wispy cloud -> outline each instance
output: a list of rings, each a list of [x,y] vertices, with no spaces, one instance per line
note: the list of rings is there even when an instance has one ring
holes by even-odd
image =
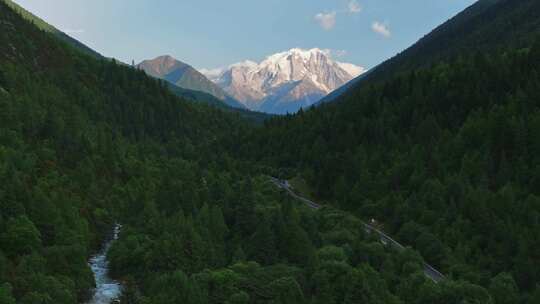
[[[346,56],[348,54],[347,50],[333,50],[332,53],[334,56],[339,58],[340,57]]]
[[[339,49],[331,49],[327,48],[325,49],[320,49],[323,53],[331,58],[337,58],[345,56],[349,53],[348,52],[347,50]]]
[[[375,21],[372,25],[372,30],[376,33],[381,35],[386,38],[392,37],[391,36],[392,34],[388,26],[378,21]]]
[[[362,10],[362,6],[355,0],[351,0],[348,5],[348,9],[350,13],[360,13]]]
[[[336,23],[336,13],[335,11],[333,12],[325,13],[321,13],[317,14],[314,18],[323,29],[328,31],[334,28]]]
[[[333,29],[336,25],[338,14],[340,15],[349,13],[350,14],[356,14],[360,13],[363,9],[358,0],[349,0],[348,4],[346,9],[342,9],[334,10],[330,12],[323,12],[316,14],[314,18],[317,22],[323,29],[328,31]]]

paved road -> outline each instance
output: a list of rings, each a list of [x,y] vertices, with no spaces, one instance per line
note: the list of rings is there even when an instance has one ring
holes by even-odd
[[[280,188],[285,190],[288,194],[304,203],[309,207],[316,210],[322,208],[322,206],[310,200],[300,196],[293,191],[288,181],[284,181],[270,176],[271,181]],[[385,245],[391,244],[399,250],[404,250],[405,247],[378,229],[366,223],[363,223],[367,233],[375,232],[380,238],[381,242]],[[437,283],[445,279],[445,276],[430,265],[424,262],[424,274],[433,281]]]

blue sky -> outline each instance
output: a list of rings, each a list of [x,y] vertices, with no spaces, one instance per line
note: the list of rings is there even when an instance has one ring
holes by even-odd
[[[476,1],[474,0],[53,0],[14,0],[19,4],[58,28],[68,33],[108,57],[114,57],[125,62],[138,61],[166,54],[171,55],[198,68],[216,68],[248,59],[258,61],[271,54],[295,47],[331,49],[340,60],[371,68],[409,46],[438,25]]]

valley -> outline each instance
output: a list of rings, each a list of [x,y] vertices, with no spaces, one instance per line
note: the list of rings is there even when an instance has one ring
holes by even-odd
[[[112,239],[105,243],[101,251],[91,258],[89,263],[95,278],[96,286],[91,300],[86,304],[105,304],[112,303],[120,298],[122,289],[121,284],[111,279],[108,274],[109,268],[107,257],[108,252],[113,242],[117,240],[121,229],[121,225],[117,224],[114,226]]]
[[[0,0],[0,304],[223,304],[434,304],[540,304],[540,2],[533,0],[478,0],[396,55],[370,69],[345,62],[358,57],[333,50],[295,48],[264,57],[260,62],[248,61],[213,70],[195,69],[207,63],[195,59],[192,66],[168,54],[129,65],[96,51],[23,8],[36,2]],[[178,39],[189,59],[205,58],[210,66],[231,58],[247,58],[248,51],[272,54],[254,41],[266,29],[280,37],[265,36],[263,41],[284,41],[314,37],[337,47],[360,43],[350,37],[372,41],[367,55],[395,46],[406,26],[416,27],[422,20],[392,19],[394,23],[383,21],[383,4],[364,1],[345,1],[346,6],[325,11],[328,2],[288,3],[288,10],[274,10],[276,14],[255,13],[250,3],[201,3],[197,1],[149,3],[118,0],[93,15],[94,2],[57,2],[41,6],[46,12],[49,6],[76,25],[95,26],[100,32],[97,39],[91,26],[76,33],[100,45],[111,45],[110,50],[129,50],[134,58],[153,58],[147,54],[161,54]],[[109,17],[126,33],[114,41],[103,38]],[[312,18],[298,18],[299,6],[312,11]],[[432,2],[407,2],[412,7],[432,7]],[[216,23],[222,15],[235,22]],[[158,9],[160,17],[145,15]],[[245,19],[250,24],[235,30]]]
[[[271,181],[278,187],[283,189],[290,195],[294,198],[306,204],[309,208],[316,209],[316,210],[322,208],[322,206],[306,198],[301,196],[294,192],[288,181],[282,181],[275,178],[271,178]],[[381,243],[386,246],[392,246],[400,250],[405,250],[405,247],[375,227],[365,223],[363,223],[365,229],[367,233],[372,233],[377,234],[380,239]],[[445,276],[428,264],[425,264],[424,272],[426,276],[432,280],[437,283],[445,279]]]

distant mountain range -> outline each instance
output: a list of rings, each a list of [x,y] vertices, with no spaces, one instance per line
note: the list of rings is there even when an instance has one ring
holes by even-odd
[[[324,97],[366,71],[364,68],[353,64],[334,61],[329,51],[314,48],[309,50],[295,48],[290,50],[272,55],[268,57],[260,63],[249,61],[238,63],[222,69],[208,70],[201,70],[201,72],[249,109],[276,114],[294,113],[302,108],[306,108],[316,103]]]
[[[155,62],[151,60],[143,62],[149,69],[145,71],[153,77],[162,78],[160,75],[169,69],[172,75],[165,74],[172,84],[168,88],[176,95],[191,101],[205,103],[212,105],[226,111],[233,111],[250,120],[259,123],[267,119],[272,116],[262,113],[249,111],[241,104],[228,95],[220,88],[210,81],[203,75],[188,65],[181,62],[169,56],[157,57]],[[11,0],[0,0],[18,13],[25,19],[31,22],[41,30],[53,35],[65,43],[87,55],[99,59],[108,59],[89,47],[39,18]],[[154,68],[152,63],[156,64]]]
[[[144,70],[148,75],[165,80],[178,87],[194,91],[198,91],[212,95],[227,105],[236,108],[245,109],[246,107],[227,94],[223,89],[205,77],[205,76],[189,65],[178,60],[170,56],[166,55],[167,56],[161,56],[151,60],[146,60],[137,65],[137,68]]]

